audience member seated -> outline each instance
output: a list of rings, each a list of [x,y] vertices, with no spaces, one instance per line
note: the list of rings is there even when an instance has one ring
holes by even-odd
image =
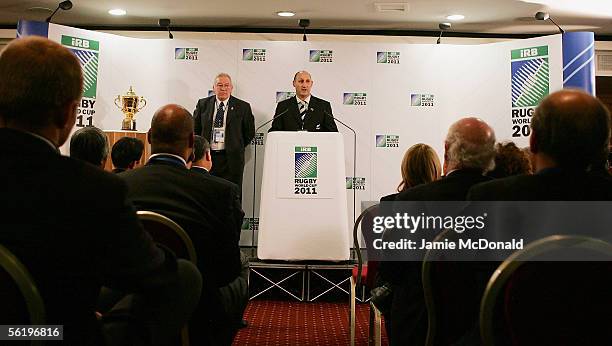
[[[209,173],[212,168],[212,159],[210,149],[210,143],[203,137],[195,134],[194,139],[194,159],[191,165],[191,170],[197,172],[209,175],[212,177]]]
[[[248,298],[246,274],[246,259],[241,257],[239,246],[242,219],[244,214],[241,208],[238,187],[231,182],[187,169],[189,161],[193,160],[194,130],[191,115],[186,109],[177,105],[166,105],[155,112],[148,135],[148,139],[153,153],[144,167],[119,174],[127,182],[129,189],[129,198],[139,210],[150,210],[166,216],[179,224],[190,235],[197,253],[198,265],[204,280],[204,286],[200,304],[194,315],[190,324],[191,342],[195,345],[230,345],[241,322]]]
[[[467,193],[471,186],[492,179],[483,175],[493,167],[495,136],[493,129],[482,120],[475,118],[463,118],[451,125],[445,141],[444,166],[445,177],[439,180],[413,187],[399,193],[396,201],[462,201],[466,199]],[[391,345],[424,344],[427,331],[427,315],[421,277],[422,262],[384,262],[381,266],[381,278],[393,284],[393,302],[391,310],[392,320],[389,336]]]
[[[141,159],[144,149],[144,144],[140,139],[131,137],[121,137],[113,146],[111,152],[111,158],[114,168],[112,173],[120,173],[124,171],[134,169],[138,164]]]
[[[126,200],[126,185],[121,179],[81,161],[60,155],[58,148],[65,143],[76,121],[76,113],[81,99],[83,79],[80,63],[69,50],[56,43],[40,37],[14,39],[0,55],[0,177],[3,185],[0,197],[0,242],[17,256],[31,273],[44,301],[47,325],[64,325],[63,345],[138,345],[142,344],[169,345],[196,305],[200,293],[201,277],[195,266],[185,261],[176,261],[172,254],[158,248],[140,226],[133,208]],[[96,319],[95,306],[102,285],[129,294],[99,320]]]
[[[104,132],[98,128],[93,126],[88,126],[75,131],[70,140],[70,157],[90,163],[101,168],[104,168],[108,155],[109,149],[108,140]]]
[[[612,201],[612,179],[604,174],[592,174],[590,171],[594,162],[603,162],[608,154],[608,145],[610,137],[610,116],[605,106],[593,96],[577,90],[562,90],[552,94],[543,100],[534,113],[531,123],[530,149],[534,156],[535,168],[535,175],[520,175],[475,185],[469,192],[468,199],[478,201]],[[560,276],[565,274],[566,263],[541,263],[541,269],[548,272],[558,271]],[[563,227],[550,227],[549,234],[541,233],[542,238],[547,235],[563,233]],[[529,227],[534,225],[522,225],[520,218],[516,218],[515,232],[520,235],[524,226]],[[595,318],[595,314],[584,313],[589,308],[585,307],[578,313],[590,319]],[[484,282],[494,272],[490,271],[481,276]],[[583,229],[584,235],[589,235],[589,226]],[[574,264],[590,266],[589,261]],[[551,224],[543,218],[544,224]],[[533,239],[528,239],[526,234],[526,243]]]
[[[440,161],[434,149],[426,144],[420,143],[412,146],[405,152],[401,165],[401,170],[402,180],[397,188],[398,193],[385,196],[381,198],[381,201],[394,201],[398,194],[406,190],[415,186],[431,182],[439,179],[441,175],[441,166]]]
[[[529,154],[519,148],[512,142],[506,142],[496,144],[495,164],[495,168],[487,174],[494,178],[501,178],[521,174],[531,174],[532,172],[531,164]]]
[[[530,147],[534,155],[536,175],[521,175],[493,181],[475,186],[471,189],[469,197],[473,200],[508,201],[566,200],[571,201],[605,201],[612,200],[612,181],[609,177],[590,174],[588,172],[594,162],[604,162],[609,154],[608,146],[610,135],[610,116],[605,106],[594,97],[577,90],[562,90],[548,96],[537,108],[532,119],[532,133],[530,139]]]
[[[437,154],[433,148],[426,144],[420,143],[412,146],[405,152],[401,165],[401,170],[402,180],[397,188],[398,193],[384,196],[379,200],[382,202],[394,201],[398,195],[400,193],[418,185],[429,183],[440,179],[441,175],[441,165]],[[376,306],[383,313],[385,320],[385,326],[389,335],[392,317],[390,308],[392,305],[392,285],[378,275],[377,277],[375,290],[380,298],[373,301]]]

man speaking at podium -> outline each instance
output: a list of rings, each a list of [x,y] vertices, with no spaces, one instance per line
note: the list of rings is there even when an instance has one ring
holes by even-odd
[[[293,85],[296,91],[296,96],[280,102],[277,105],[272,125],[269,132],[276,131],[298,131],[321,132],[339,132],[332,115],[331,106],[329,102],[311,95],[311,90],[313,83],[310,73],[306,71],[300,71],[295,74],[293,81]]]

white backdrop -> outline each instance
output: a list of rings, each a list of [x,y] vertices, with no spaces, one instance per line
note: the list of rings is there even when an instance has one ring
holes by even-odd
[[[149,104],[136,116],[138,131],[147,131],[153,114],[157,108],[168,103],[177,103],[192,111],[198,99],[207,96],[217,73],[226,72],[233,76],[234,96],[250,102],[258,125],[271,118],[275,108],[277,92],[292,92],[292,77],[297,70],[307,69],[314,79],[313,94],[331,102],[335,116],[355,129],[357,133],[357,215],[362,201],[377,200],[383,195],[393,193],[400,180],[400,164],[404,151],[412,145],[421,142],[434,146],[442,160],[444,136],[450,124],[463,116],[478,116],[492,125],[499,140],[512,140],[520,146],[527,146],[526,136],[512,137],[511,68],[511,50],[548,46],[549,88],[551,92],[562,88],[562,49],[561,34],[531,39],[479,45],[460,45],[297,42],[182,40],[130,38],[50,24],[48,37],[61,43],[62,34],[100,42],[93,124],[105,130],[120,130],[123,114],[112,104],[117,95],[124,94],[131,85],[137,94],[145,97]],[[251,217],[252,202],[253,146],[248,146],[246,157],[243,205],[247,217]],[[352,176],[353,158],[353,134],[338,124],[345,141],[347,178]],[[311,62],[311,50],[331,50],[331,62]],[[197,48],[196,60],[177,59],[176,48]],[[265,50],[260,61],[244,60],[244,49]],[[356,98],[360,104],[345,104],[345,93],[359,93]],[[262,145],[258,147],[258,172],[261,172],[264,154]],[[389,51],[397,63],[389,63],[380,55]],[[348,208],[352,208],[353,190],[347,189]],[[244,231],[243,244],[251,244],[249,233]],[[420,100],[422,105],[414,105],[414,100]],[[267,133],[268,125],[261,132]]]

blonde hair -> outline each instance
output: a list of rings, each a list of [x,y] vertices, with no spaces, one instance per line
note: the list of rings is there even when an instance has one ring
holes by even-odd
[[[439,179],[441,175],[441,165],[438,156],[433,148],[423,143],[412,145],[405,153],[402,161],[401,168],[402,181],[398,186],[397,190],[399,192],[418,185],[434,181]]]

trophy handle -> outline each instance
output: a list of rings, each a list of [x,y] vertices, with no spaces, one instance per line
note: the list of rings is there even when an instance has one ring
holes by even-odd
[[[122,108],[124,107],[116,102],[121,102],[121,98],[119,94],[115,99],[114,102],[116,106],[120,109],[124,109]]]
[[[141,103],[143,104],[138,107],[138,111],[139,111],[146,106],[147,103],[145,98],[144,97],[140,97],[140,100],[138,101],[143,102]]]

